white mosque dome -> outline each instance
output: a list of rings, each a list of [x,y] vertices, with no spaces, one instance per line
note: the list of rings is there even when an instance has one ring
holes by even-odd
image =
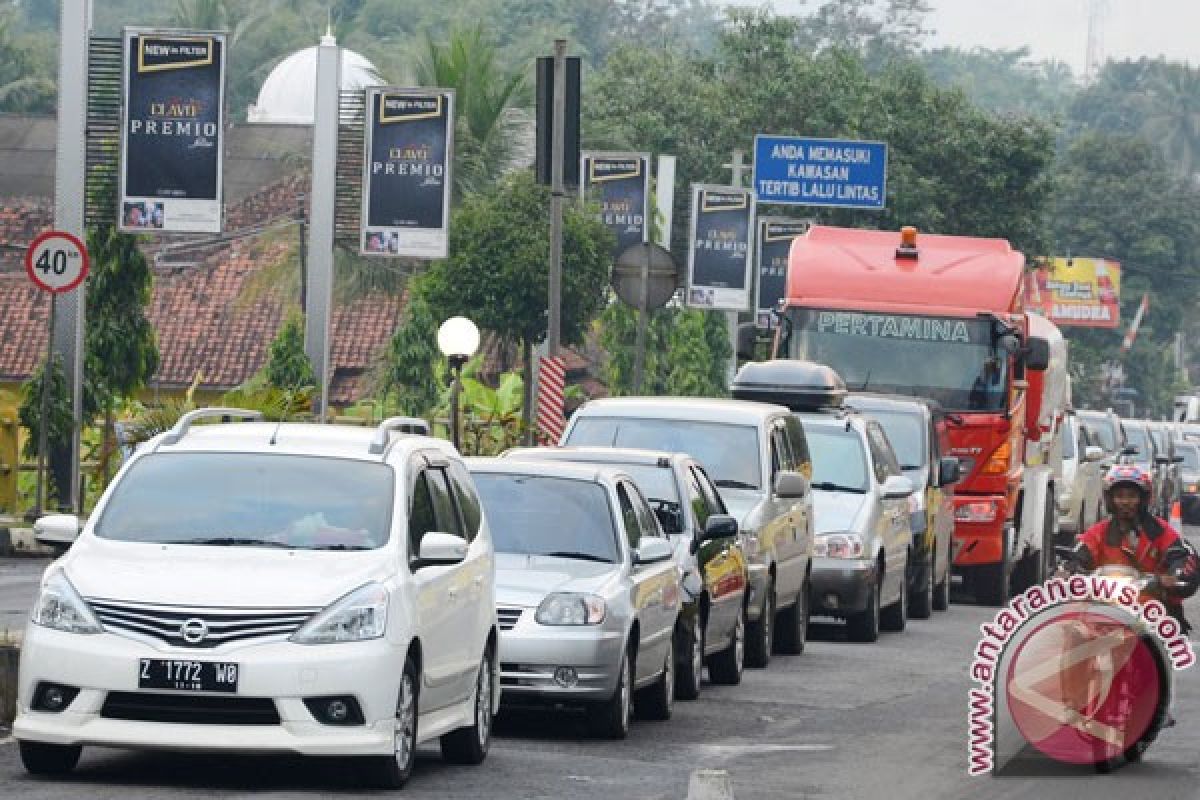
[[[250,105],[247,111],[248,123],[312,125],[314,121],[315,93],[318,47],[314,46],[292,53],[275,66],[262,85],[255,103]],[[342,47],[340,87],[344,92],[384,83],[375,66],[362,55]]]

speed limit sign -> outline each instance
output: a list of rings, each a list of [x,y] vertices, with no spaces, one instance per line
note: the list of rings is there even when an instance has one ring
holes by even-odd
[[[35,238],[26,251],[25,264],[27,274],[39,288],[52,293],[63,293],[76,288],[86,277],[89,267],[89,260],[85,246],[78,237],[64,231],[47,231]]]

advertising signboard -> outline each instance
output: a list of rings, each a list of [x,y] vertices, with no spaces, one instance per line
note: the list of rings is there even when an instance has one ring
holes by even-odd
[[[752,250],[755,213],[754,192],[745,188],[693,185],[688,256],[687,306],[732,311],[748,311],[751,307]]]
[[[360,232],[360,252],[365,255],[434,259],[447,257],[453,145],[454,90],[375,87],[367,90],[367,120],[363,182],[362,228]]]
[[[649,218],[649,153],[629,153],[585,152],[581,158],[581,192],[584,199],[597,203],[600,207],[602,221],[617,237],[613,255],[614,260],[631,246],[647,240],[647,222]]]
[[[225,35],[220,33],[161,31],[127,28],[124,33],[124,56],[118,222],[119,229],[128,232],[183,232],[216,233],[221,231],[224,119]]]
[[[1060,326],[1073,326],[1115,328],[1120,324],[1120,294],[1121,272],[1119,263],[1111,260],[1076,256],[1071,258],[1053,258],[1034,269],[1026,282],[1027,305]]]

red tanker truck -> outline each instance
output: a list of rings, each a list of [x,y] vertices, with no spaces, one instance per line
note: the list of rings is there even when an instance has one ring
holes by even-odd
[[[1055,443],[1065,401],[1066,349],[1052,324],[1041,318],[1034,320],[1024,306],[1025,256],[1000,239],[921,234],[907,227],[901,233],[816,226],[794,241],[790,253],[785,297],[777,307],[772,356],[822,362],[839,372],[850,390],[910,395],[935,400],[948,414],[952,454],[960,459],[962,479],[955,487],[955,571],[978,601],[1000,605],[1013,593],[1041,581],[1052,561],[1056,520],[1054,459],[1061,459],[1061,448]],[[753,338],[741,335],[740,352]]]

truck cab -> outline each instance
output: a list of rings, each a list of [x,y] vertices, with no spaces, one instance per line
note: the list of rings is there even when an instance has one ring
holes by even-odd
[[[938,402],[950,422],[951,455],[959,459],[963,472],[955,496],[955,571],[979,601],[995,604],[1005,603],[1010,593],[1041,581],[1050,557],[1056,516],[1049,470],[1036,470],[1038,485],[1026,485],[1026,449],[1043,438],[1038,423],[1041,387],[1030,386],[1033,372],[1045,370],[1050,362],[1049,342],[1033,333],[1024,305],[1025,258],[1005,240],[922,234],[919,243],[915,229],[893,232],[815,226],[794,241],[790,252],[786,295],[776,312],[778,322],[771,348],[773,357],[820,362],[839,372],[851,392],[874,392],[920,397]]]

